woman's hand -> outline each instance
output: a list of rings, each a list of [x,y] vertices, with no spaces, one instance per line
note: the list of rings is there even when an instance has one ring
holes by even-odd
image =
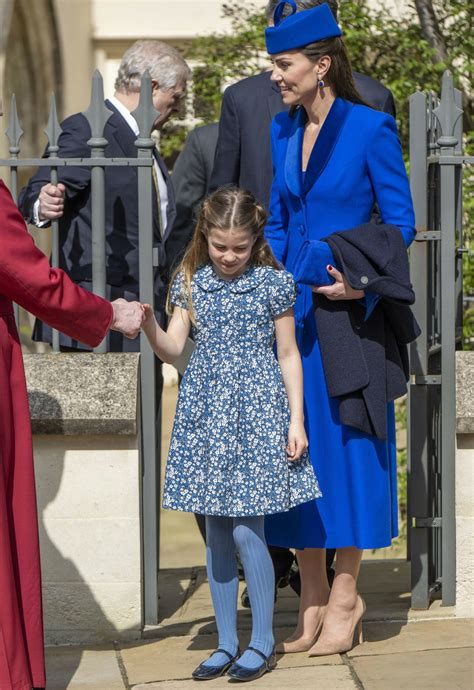
[[[349,300],[362,299],[365,295],[365,291],[354,289],[350,286],[342,273],[329,264],[326,268],[329,275],[335,279],[335,283],[328,286],[314,287],[311,288],[313,292],[324,295],[326,297],[331,300]]]
[[[288,439],[286,451],[287,451],[287,456],[289,461],[297,461],[308,448],[308,441],[303,422],[300,422],[290,422],[288,434]]]

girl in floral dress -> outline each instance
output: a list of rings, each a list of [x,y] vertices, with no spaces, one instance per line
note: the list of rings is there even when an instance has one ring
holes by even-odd
[[[303,413],[303,389],[301,360],[295,340],[293,310],[296,293],[292,276],[278,265],[263,237],[266,213],[249,192],[235,187],[217,189],[202,205],[193,239],[172,282],[169,299],[171,318],[166,332],[159,326],[149,305],[144,306],[146,317],[143,328],[157,356],[172,364],[181,354],[191,330],[196,346],[181,385],[167,465],[163,503],[164,508],[205,514],[207,569],[219,637],[219,648],[193,672],[195,680],[208,680],[226,673],[235,680],[253,680],[275,667],[272,621],[274,594],[274,571],[264,537],[264,515],[280,513],[321,495],[308,455]],[[243,565],[252,609],[253,628],[250,646],[240,655],[237,628],[238,577],[236,551]],[[273,351],[275,337],[279,361]]]

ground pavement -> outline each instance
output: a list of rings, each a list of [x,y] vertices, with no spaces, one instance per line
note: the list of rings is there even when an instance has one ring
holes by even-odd
[[[304,654],[280,656],[277,668],[252,684],[260,690],[297,688],[301,690],[320,688],[327,690],[471,690],[474,686],[474,668],[473,659],[474,625],[472,621],[455,619],[453,610],[435,602],[429,611],[409,611],[409,572],[407,564],[402,561],[364,561],[359,587],[368,607],[364,628],[365,642],[347,654],[310,659]],[[138,642],[105,646],[101,648],[47,648],[48,690],[182,690],[199,687],[191,678],[191,672],[217,645],[208,585],[203,567],[163,570],[160,577],[161,625],[147,631],[147,639]],[[298,600],[290,589],[280,590],[274,618],[276,639],[280,640],[288,634],[295,622]],[[238,614],[242,646],[248,641],[251,622],[250,612],[242,609]],[[236,686],[223,678],[206,683],[208,690],[217,690]]]
[[[410,611],[410,567],[403,558],[394,559],[399,553],[393,549],[367,555],[362,565],[360,590],[368,605],[364,626],[365,642],[347,654],[309,659],[304,653],[279,657],[277,668],[251,685],[259,689],[301,690],[472,690],[474,686],[474,622],[455,618],[454,610],[435,601],[428,611]],[[47,649],[48,690],[183,690],[201,687],[191,679],[191,672],[216,646],[216,635],[208,584],[205,577],[203,545],[192,516],[167,511],[163,514],[162,527],[160,590],[160,625],[146,630],[146,639],[128,644],[112,644],[101,647],[52,647]],[[290,588],[280,590],[274,618],[275,636],[277,641],[286,637],[295,625],[298,600]],[[164,444],[166,450],[176,390],[165,389]],[[241,609],[238,623],[243,647],[248,642],[251,623],[250,611]],[[204,683],[206,690],[219,690],[236,686],[224,678]]]

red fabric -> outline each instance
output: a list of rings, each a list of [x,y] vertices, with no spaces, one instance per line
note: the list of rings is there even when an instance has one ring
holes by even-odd
[[[74,338],[94,347],[104,338],[112,319],[112,307],[108,302],[76,286],[62,271],[51,269],[48,260],[35,246],[5,185],[0,180],[0,690],[28,690],[45,685],[40,565],[31,433],[28,402],[20,344],[13,316],[11,300],[15,301],[33,314]]]

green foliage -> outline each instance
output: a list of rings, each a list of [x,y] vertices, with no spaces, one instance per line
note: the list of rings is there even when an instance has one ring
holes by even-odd
[[[391,16],[385,8],[377,10],[368,7],[365,3],[353,2],[342,2],[340,8],[340,21],[344,28],[345,40],[354,70],[377,79],[390,89],[394,96],[397,108],[399,132],[403,148],[407,152],[408,142],[409,96],[417,90],[439,90],[440,79],[446,66],[432,64],[432,51],[422,36],[415,12],[409,12],[403,22]]]
[[[466,94],[470,97],[466,101],[467,107],[472,107],[472,91],[467,93],[472,87],[474,72],[474,33],[472,3],[468,0],[432,0],[449,59],[449,66],[457,78],[460,87],[464,87]],[[472,119],[472,113],[468,114]]]
[[[206,122],[216,121],[219,116],[222,86],[228,82],[237,80],[257,73],[261,69],[262,57],[266,56],[264,38],[264,29],[266,25],[265,15],[251,2],[243,6],[223,5],[223,13],[230,23],[231,31],[225,34],[215,34],[211,36],[199,37],[194,41],[187,56],[201,65],[194,70],[195,78],[194,90],[196,115]]]

